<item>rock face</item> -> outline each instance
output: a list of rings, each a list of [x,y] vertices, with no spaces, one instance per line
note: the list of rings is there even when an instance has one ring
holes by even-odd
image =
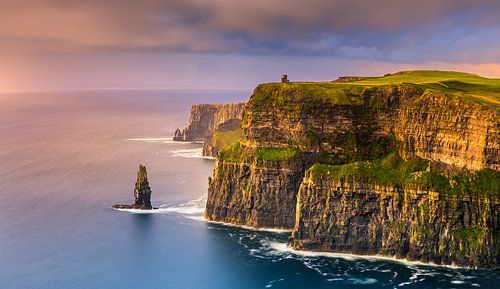
[[[151,191],[147,177],[147,172],[145,166],[140,164],[138,170],[137,176],[137,180],[135,184],[134,195],[135,200],[134,204],[130,205],[114,205],[113,208],[122,209],[142,209],[144,210],[153,209],[150,199],[151,199]]]
[[[258,228],[292,228],[295,222],[296,190],[302,179],[304,168],[304,164],[300,157],[278,162],[252,159],[241,162],[234,162],[218,159],[216,165],[213,178],[209,178],[209,189],[205,215],[205,219],[216,221],[250,226]]]
[[[498,267],[500,248],[499,189],[498,185],[500,166],[500,111],[495,107],[457,94],[452,90],[442,89],[440,84],[434,86],[405,83],[374,85],[351,85],[348,78],[345,83],[265,84],[257,86],[243,113],[241,142],[219,152],[213,176],[209,181],[205,218],[212,220],[257,227],[274,227],[294,229],[291,245],[298,249],[351,252],[362,254],[379,254],[445,264],[454,263],[465,266]],[[367,167],[373,162],[393,152],[411,167],[411,159],[418,159],[430,164],[403,177],[393,172],[374,172],[382,182],[374,182],[360,178],[354,174],[351,179],[324,178],[314,182],[306,172],[313,164],[340,165],[367,161]],[[484,181],[472,188],[475,179]]]
[[[232,119],[241,119],[241,115],[246,103],[230,103],[228,104],[196,104],[192,106],[188,126],[182,130],[178,129],[175,131],[174,140],[177,141],[200,141],[204,140],[214,132],[218,125]]]
[[[298,193],[296,222],[290,243],[294,248],[304,250],[344,252],[373,255],[377,254],[440,264],[452,264],[460,266],[487,267],[496,267],[499,263],[498,250],[499,246],[498,233],[500,229],[500,199],[488,197],[475,197],[467,195],[444,195],[434,191],[378,185],[372,183],[335,179],[325,174],[314,178],[307,172]]]
[[[242,120],[243,136],[251,146],[274,147],[292,143],[305,152],[328,154],[332,156],[346,159],[366,148],[380,149],[373,144],[383,145],[396,140],[401,155],[405,157],[416,156],[459,168],[474,170],[485,168],[500,170],[500,127],[498,110],[439,93],[427,91],[412,85],[402,85],[385,86],[362,90],[357,97],[342,103],[334,103],[319,99],[315,99],[307,96],[308,91],[301,87],[286,87],[280,88],[269,85],[264,85],[257,88],[254,95],[259,96],[250,99]],[[273,93],[280,93],[284,100],[279,106],[264,99],[273,100]],[[360,155],[358,159],[362,159],[367,156]],[[372,151],[365,154],[371,155]]]
[[[230,119],[218,125],[214,132],[209,135],[204,139],[203,146],[203,156],[211,156],[215,157],[218,153],[219,150],[239,141],[241,137],[241,119]]]

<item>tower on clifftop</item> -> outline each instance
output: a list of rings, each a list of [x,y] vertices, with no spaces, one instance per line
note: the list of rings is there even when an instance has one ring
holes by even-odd
[[[287,77],[287,75],[283,74],[281,77],[281,83],[289,83],[289,81]]]

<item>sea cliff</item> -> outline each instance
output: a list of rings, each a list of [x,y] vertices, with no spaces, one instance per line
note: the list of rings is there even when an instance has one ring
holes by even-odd
[[[498,267],[500,247],[499,195],[500,191],[500,115],[499,111],[500,81],[463,73],[430,71],[401,72],[378,78],[349,78],[339,82],[262,84],[255,89],[243,112],[239,141],[219,151],[213,176],[210,180],[205,217],[210,220],[257,227],[293,228],[290,245],[297,249],[350,252],[361,254],[379,254],[430,262],[480,267]]]
[[[196,104],[192,106],[188,124],[183,130],[177,129],[175,133],[174,140],[179,141],[202,141],[212,134],[220,124],[233,119],[240,119],[245,105],[244,101],[240,103],[216,104]]]
[[[408,173],[411,180],[404,183],[386,183],[381,178],[367,177],[367,170],[384,170],[372,163],[366,163],[366,168],[359,168],[364,165],[358,162],[358,169],[351,165],[332,166],[316,165],[307,171],[299,189],[297,201],[295,226],[289,244],[297,249],[304,250],[346,252],[359,254],[384,255],[411,260],[451,265],[481,267],[498,267],[500,210],[500,200],[494,186],[487,186],[481,190],[477,189],[464,193],[452,193],[443,188],[421,185],[422,179],[426,177],[421,168]],[[475,174],[471,185],[479,187],[482,181],[477,181],[483,176]],[[397,166],[394,161],[386,158],[382,162],[389,162],[392,168]],[[372,176],[381,172],[373,172]],[[497,178],[496,187],[500,183]]]

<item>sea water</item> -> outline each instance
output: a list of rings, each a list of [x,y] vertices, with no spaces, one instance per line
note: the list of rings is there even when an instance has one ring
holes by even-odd
[[[346,254],[324,254],[293,251],[285,245],[290,232],[235,227],[205,222],[203,216],[208,180],[214,165],[213,159],[201,157],[201,144],[173,142],[172,137],[174,129],[185,125],[191,104],[242,101],[249,97],[250,91],[226,90],[140,90],[130,91],[108,90],[82,90],[51,92],[0,94],[0,289],[121,288],[371,288],[499,288],[500,274],[493,271],[431,266],[374,257],[362,257]],[[131,204],[138,163],[146,165],[152,192],[152,203],[160,209],[150,212],[128,210],[120,211],[111,209],[112,204]]]

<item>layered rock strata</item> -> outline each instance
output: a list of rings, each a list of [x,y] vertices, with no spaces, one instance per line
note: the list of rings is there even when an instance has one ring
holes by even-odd
[[[258,228],[282,228],[289,229],[294,226],[295,220],[296,189],[300,184],[305,166],[300,156],[286,161],[266,161],[253,158],[240,162],[218,159],[216,165],[213,178],[210,178],[208,196],[205,214],[205,218],[214,221],[251,226]]]
[[[346,79],[347,83],[311,83],[263,84],[256,88],[243,113],[241,141],[219,152],[213,177],[210,179],[205,217],[210,220],[257,227],[274,227],[294,229],[291,245],[298,249],[350,252],[362,254],[378,254],[444,264],[456,264],[464,266],[497,267],[499,263],[499,215],[500,115],[498,108],[449,89],[441,89],[441,83],[433,86],[404,83],[385,85],[359,85],[347,82],[359,80]],[[380,182],[361,178],[355,173],[350,180],[325,176],[321,181],[313,180],[305,173],[314,163],[332,165],[352,164],[355,168],[360,160],[368,167],[394,151],[399,160],[411,168],[413,159],[423,160],[419,164],[428,164],[400,175],[389,170],[369,173],[376,175]],[[468,87],[459,83],[457,87]]]
[[[497,267],[499,262],[500,199],[492,196],[451,195],[441,194],[435,191],[379,185],[372,183],[346,179],[335,179],[325,174],[314,178],[307,172],[298,192],[296,220],[290,243],[294,248],[302,250],[345,252],[349,253],[393,256],[397,258],[442,264],[477,267]]]
[[[241,115],[245,106],[244,102],[240,103],[218,104],[196,104],[192,106],[188,126],[182,130],[178,129],[175,131],[174,138],[175,141],[203,141],[214,132],[218,125],[232,119],[241,119]]]

